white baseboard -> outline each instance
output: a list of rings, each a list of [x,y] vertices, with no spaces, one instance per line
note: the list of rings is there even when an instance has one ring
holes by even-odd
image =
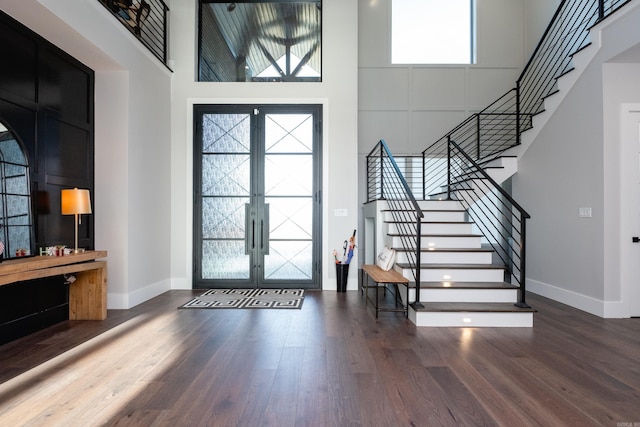
[[[531,292],[562,303],[578,309],[603,318],[626,318],[630,317],[626,305],[621,301],[605,301],[564,289],[548,284],[530,279],[526,279],[526,290]]]
[[[191,290],[193,289],[193,285],[191,280],[187,280],[186,278],[178,278],[180,279],[173,278],[171,281],[171,289],[174,290]]]
[[[129,309],[161,294],[171,289],[169,280],[165,280],[157,283],[151,284],[141,289],[128,293],[108,293],[107,298],[107,305],[108,309]]]

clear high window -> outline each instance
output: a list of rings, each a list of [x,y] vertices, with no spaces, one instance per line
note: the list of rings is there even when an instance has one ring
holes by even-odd
[[[392,64],[471,64],[475,62],[474,51],[475,27],[475,0],[392,0]]]

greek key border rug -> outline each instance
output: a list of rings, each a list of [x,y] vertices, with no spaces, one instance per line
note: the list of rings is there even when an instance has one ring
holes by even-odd
[[[304,289],[209,289],[201,295],[192,299],[178,308],[182,309],[197,308],[216,308],[220,309],[231,308],[242,308],[259,309],[263,308],[282,309],[301,309],[304,298]]]

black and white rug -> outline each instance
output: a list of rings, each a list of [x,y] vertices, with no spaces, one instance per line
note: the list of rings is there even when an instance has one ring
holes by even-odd
[[[191,308],[273,308],[300,309],[304,299],[304,289],[210,289],[179,307],[184,309]]]

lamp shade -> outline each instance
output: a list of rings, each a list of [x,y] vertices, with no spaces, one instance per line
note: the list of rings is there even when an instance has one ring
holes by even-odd
[[[91,206],[89,190],[87,189],[81,189],[75,188],[73,189],[65,189],[61,190],[61,214],[65,215],[78,214],[91,214]]]

